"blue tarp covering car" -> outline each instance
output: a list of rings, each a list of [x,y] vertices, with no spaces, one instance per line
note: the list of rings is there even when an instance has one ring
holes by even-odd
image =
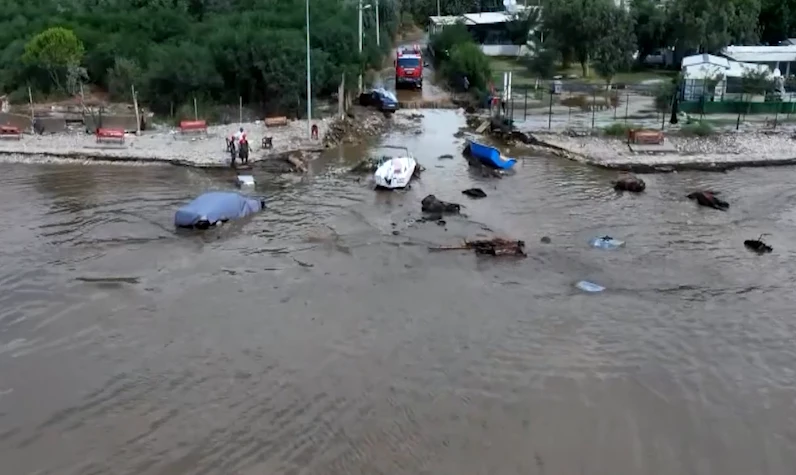
[[[263,198],[252,198],[233,192],[208,192],[199,196],[186,205],[178,209],[175,214],[175,226],[182,228],[206,229],[221,222],[245,217],[260,211],[266,206]]]

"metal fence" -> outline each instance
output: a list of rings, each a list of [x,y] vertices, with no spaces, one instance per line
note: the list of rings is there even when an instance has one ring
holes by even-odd
[[[683,84],[675,85],[670,82],[613,86],[573,81],[548,81],[530,85],[513,86],[511,97],[499,104],[493,106],[495,112],[511,118],[525,130],[542,132],[546,131],[557,132],[565,131],[588,132],[610,128],[617,129],[637,128],[667,130],[689,123],[700,122],[717,129],[738,129],[742,127],[773,129],[789,124],[796,125],[796,94],[768,94],[750,100],[750,96],[727,94],[717,97],[702,96],[696,101],[693,95],[685,98]],[[677,126],[671,124],[672,108],[676,110]]]
[[[658,84],[609,87],[603,84],[563,81],[558,83],[548,82],[541,82],[535,85],[513,86],[512,96],[498,105],[493,105],[495,112],[511,118],[518,124],[523,124],[524,129],[534,131],[561,131],[565,130],[588,131],[608,127],[616,123],[620,123],[639,128],[667,128],[669,107],[660,108],[656,104],[656,95],[662,87]]]

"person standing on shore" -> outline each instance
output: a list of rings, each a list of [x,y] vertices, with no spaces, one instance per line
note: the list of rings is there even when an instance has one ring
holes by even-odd
[[[238,147],[241,143],[246,141],[246,135],[243,127],[241,127],[238,132],[236,132],[233,136],[238,145]]]

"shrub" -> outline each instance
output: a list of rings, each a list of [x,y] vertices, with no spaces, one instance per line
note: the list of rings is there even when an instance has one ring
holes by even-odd
[[[708,123],[703,121],[683,125],[680,130],[682,135],[691,136],[704,137],[713,135],[715,133],[715,129]]]
[[[607,126],[602,129],[602,133],[607,136],[614,137],[627,137],[629,130],[640,128],[632,124],[622,123],[617,122]]]

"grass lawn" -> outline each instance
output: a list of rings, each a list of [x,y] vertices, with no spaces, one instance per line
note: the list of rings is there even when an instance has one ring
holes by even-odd
[[[492,77],[496,85],[502,85],[503,72],[513,71],[513,85],[517,86],[534,85],[537,79],[515,58],[511,57],[489,57],[492,70]],[[648,69],[649,70],[633,71],[619,74],[613,79],[613,83],[636,84],[649,80],[663,79],[668,80],[676,75],[675,71]],[[588,78],[583,79],[580,64],[574,64],[567,68],[558,68],[557,74],[566,78],[571,75],[576,76],[579,80],[591,83],[602,84],[604,80],[591,71]]]

